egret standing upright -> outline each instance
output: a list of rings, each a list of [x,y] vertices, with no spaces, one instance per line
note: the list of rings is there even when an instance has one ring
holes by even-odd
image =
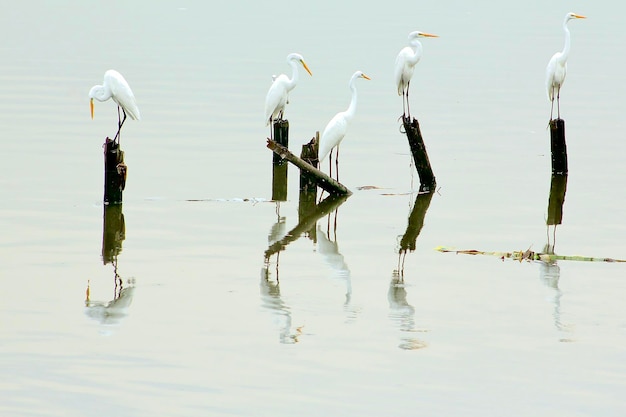
[[[587,18],[585,16],[579,15],[571,12],[566,14],[562,25],[565,33],[565,43],[563,51],[555,53],[550,60],[546,69],[546,86],[548,97],[551,102],[551,111],[550,120],[552,120],[554,99],[556,95],[557,103],[557,118],[560,119],[560,90],[566,76],[567,62],[570,50],[571,43],[570,38],[570,32],[567,26],[568,22],[573,19]]]
[[[300,63],[308,73],[312,76],[311,72],[301,55],[296,53],[292,53],[287,56],[287,62],[292,68],[292,78],[290,79],[284,74],[275,77],[273,82],[267,94],[265,102],[265,116],[266,126],[271,124],[277,118],[282,119],[285,107],[288,101],[289,92],[294,89],[298,81],[299,77],[297,64]]]
[[[112,98],[118,107],[118,129],[114,141],[117,139],[119,147],[120,134],[121,128],[125,121],[128,113],[133,120],[140,120],[140,113],[136,103],[134,95],[127,82],[121,74],[114,70],[107,70],[104,75],[103,85],[96,85],[92,87],[89,93],[90,101],[91,118],[93,119],[94,115],[94,107],[93,98],[102,102]],[[120,114],[120,107],[123,114],[123,120]]]
[[[415,66],[419,61],[422,55],[422,46],[418,38],[429,37],[439,37],[437,35],[415,31],[410,33],[408,37],[409,45],[401,50],[396,58],[395,67],[395,78],[398,94],[403,96],[403,116],[410,117],[409,100],[408,96],[410,83],[414,70]]]
[[[336,114],[330,121],[325,128],[322,134],[319,145],[319,158],[320,166],[324,159],[331,153],[333,148],[336,148],[336,161],[337,181],[338,179],[338,158],[339,146],[347,131],[348,125],[355,115],[357,99],[357,92],[355,84],[356,79],[361,78],[369,80],[371,79],[361,71],[356,71],[352,76],[349,82],[349,87],[352,92],[352,96],[350,104],[347,110]],[[332,154],[329,159],[329,174],[332,174]]]

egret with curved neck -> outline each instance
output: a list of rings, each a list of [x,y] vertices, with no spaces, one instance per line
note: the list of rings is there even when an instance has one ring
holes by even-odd
[[[352,76],[349,82],[349,87],[352,93],[351,101],[347,110],[336,114],[327,125],[324,130],[320,140],[318,157],[320,164],[325,160],[326,156],[332,153],[332,149],[336,148],[336,161],[337,181],[338,179],[338,158],[339,146],[346,134],[348,126],[351,121],[354,117],[356,111],[357,99],[357,92],[355,82],[358,78],[371,79],[361,71],[356,71]],[[332,177],[332,154],[329,159],[329,172]]]
[[[265,114],[266,126],[271,124],[275,120],[282,120],[285,107],[288,102],[288,96],[290,91],[294,89],[299,79],[298,64],[301,64],[308,73],[312,76],[311,72],[301,55],[296,53],[292,53],[287,56],[287,61],[292,69],[292,77],[288,78],[284,73],[275,78],[267,94],[265,102]]]
[[[439,37],[437,35],[415,31],[410,33],[408,37],[409,45],[401,50],[397,56],[395,64],[395,78],[398,94],[403,96],[403,115],[410,117],[409,101],[408,97],[409,93],[410,82],[413,75],[415,66],[421,58],[423,49],[419,38],[430,37]]]
[[[550,120],[552,120],[553,114],[553,107],[555,96],[557,101],[557,118],[560,119],[560,91],[566,75],[567,65],[567,60],[569,56],[571,44],[571,36],[567,25],[570,20],[586,18],[585,16],[579,15],[571,12],[566,14],[562,25],[565,33],[565,42],[563,51],[555,53],[550,60],[546,69],[546,86],[548,97],[551,102],[551,111]]]
[[[140,113],[136,103],[135,97],[128,83],[120,73],[114,70],[107,70],[104,75],[103,85],[94,85],[89,92],[91,116],[93,120],[94,114],[94,106],[93,99],[103,102],[111,99],[118,105],[118,130],[114,139],[117,140],[119,145],[120,134],[121,128],[127,118],[127,114],[134,120],[140,120]],[[123,114],[123,120],[120,114],[120,107]]]

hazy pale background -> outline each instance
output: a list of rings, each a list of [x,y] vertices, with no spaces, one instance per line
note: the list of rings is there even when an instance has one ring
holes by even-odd
[[[2,137],[0,188],[0,414],[10,416],[103,416],[311,415],[622,416],[626,408],[626,345],[625,268],[620,264],[559,262],[560,274],[544,265],[438,253],[432,249],[440,244],[464,249],[541,251],[547,240],[545,222],[550,184],[549,107],[544,88],[544,67],[552,54],[563,47],[562,19],[569,10],[589,16],[571,23],[572,49],[561,108],[566,125],[570,172],[562,225],[557,230],[556,253],[626,258],[623,190],[624,116],[623,48],[626,43],[623,2],[430,2],[339,3],[325,0],[314,2],[204,2],[198,1],[8,2],[0,15],[0,130]],[[342,146],[341,180],[356,193],[339,209],[336,250],[326,240],[324,220],[315,243],[303,236],[271,260],[269,285],[262,276],[270,231],[287,232],[297,224],[297,171],[290,166],[289,201],[281,203],[279,223],[271,196],[271,154],[265,147],[263,102],[273,74],[290,71],[284,59],[290,51],[303,54],[314,76],[303,73],[286,112],[291,125],[291,148],[296,150],[349,102],[348,77],[359,68],[373,79],[359,81],[358,113]],[[95,119],[90,121],[87,92],[110,67],[122,72],[134,90],[144,120],[125,124],[122,140],[130,175],[124,197],[126,236],[118,262],[119,272],[132,293],[132,304],[116,318],[84,308],[84,294],[89,279],[93,300],[113,300],[113,266],[102,264],[102,141],[115,133],[115,104],[96,102]],[[406,256],[404,289],[392,286],[398,247],[413,201],[409,147],[398,130],[402,104],[393,84],[393,61],[413,29],[439,34],[441,38],[424,40],[424,54],[412,84],[412,111],[419,119],[438,183],[415,252]],[[381,189],[357,191],[367,184]]]

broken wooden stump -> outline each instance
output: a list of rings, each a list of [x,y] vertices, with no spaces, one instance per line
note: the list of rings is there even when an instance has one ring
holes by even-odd
[[[403,115],[403,123],[417,172],[420,179],[420,192],[430,192],[434,190],[436,185],[436,180],[431,167],[417,119],[414,117],[412,121],[407,117]]]
[[[122,204],[122,193],[125,187],[127,172],[127,167],[124,163],[124,152],[119,148],[119,144],[107,137],[103,146],[104,148],[105,169],[104,176],[104,202],[106,205],[113,204]]]
[[[281,158],[275,154],[273,155],[272,172],[272,200],[277,201],[287,201],[287,192],[288,164]],[[276,142],[288,149],[289,124],[288,120],[275,120],[273,123],[274,138]]]
[[[567,175],[568,171],[567,153],[567,149],[565,137],[565,123],[563,119],[552,119],[549,124],[550,128],[551,148],[552,174],[556,174]]]
[[[310,174],[315,179],[316,185],[333,195],[345,195],[349,196],[353,193],[343,185],[330,177],[321,171],[290,152],[289,150],[276,142],[268,138],[267,147],[282,158],[290,162],[296,166],[301,170],[303,170]]]
[[[300,169],[300,185],[298,209],[298,215],[299,221],[306,217],[316,209],[317,205],[317,184],[314,177],[306,171]],[[303,144],[300,158],[313,167],[317,168],[319,163],[318,156],[319,132],[307,144]],[[316,238],[316,229],[314,223],[309,231],[305,231],[315,242]]]

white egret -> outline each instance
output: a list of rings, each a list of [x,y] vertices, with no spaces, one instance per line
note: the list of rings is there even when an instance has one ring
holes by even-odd
[[[422,46],[418,38],[431,37],[439,37],[437,35],[416,31],[410,33],[408,37],[409,45],[401,50],[397,56],[395,64],[395,78],[398,94],[403,96],[403,115],[406,116],[408,111],[408,115],[410,118],[409,99],[408,100],[410,82],[414,71],[415,66],[419,61],[422,55]]]
[[[117,139],[119,145],[120,130],[126,119],[127,114],[134,120],[140,120],[140,113],[133,93],[128,83],[120,73],[114,70],[107,70],[104,75],[103,85],[96,85],[92,87],[89,93],[90,101],[91,118],[93,119],[94,115],[94,105],[93,100],[95,99],[102,102],[111,99],[118,105],[118,130],[114,140]],[[120,107],[123,114],[123,120],[120,116]]]
[[[350,104],[346,111],[337,113],[326,126],[321,137],[319,145],[319,153],[318,153],[320,165],[331,152],[333,148],[336,148],[336,160],[337,180],[338,178],[338,158],[339,146],[347,131],[348,125],[355,115],[357,100],[357,92],[355,84],[356,79],[361,78],[369,80],[371,79],[361,71],[356,71],[352,76],[349,82],[349,87],[352,92],[352,96]],[[332,174],[332,154],[329,160],[329,173]]]
[[[565,43],[563,51],[555,53],[550,60],[546,69],[546,86],[548,97],[551,102],[551,113],[550,120],[552,120],[554,99],[556,95],[557,103],[557,116],[560,120],[560,105],[559,101],[560,97],[560,90],[566,76],[567,60],[569,55],[571,43],[570,38],[570,32],[567,26],[568,22],[573,19],[587,18],[585,16],[579,15],[571,12],[566,14],[562,25],[565,33]]]
[[[277,118],[282,119],[285,107],[288,101],[289,92],[294,89],[298,81],[299,77],[297,64],[300,63],[308,73],[312,76],[311,72],[301,55],[296,53],[292,53],[287,56],[287,62],[292,68],[292,78],[290,79],[284,74],[277,76],[273,76],[273,82],[267,94],[265,102],[265,114],[266,126],[271,123]]]

